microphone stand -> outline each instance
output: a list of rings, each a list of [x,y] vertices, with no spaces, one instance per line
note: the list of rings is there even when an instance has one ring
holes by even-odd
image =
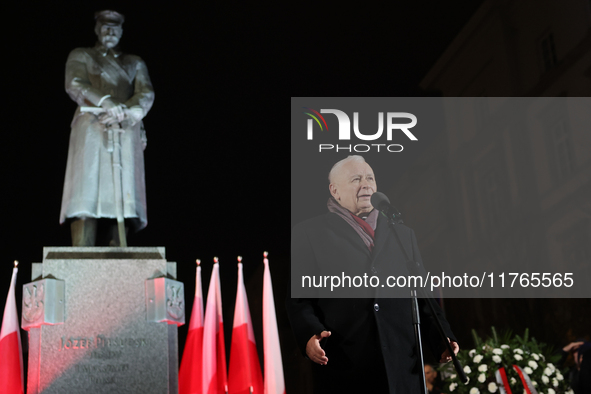
[[[422,298],[426,299],[426,302],[429,307],[431,313],[435,320],[437,329],[449,352],[452,358],[454,366],[461,381],[465,384],[467,379],[462,367],[451,346],[443,329],[443,327],[433,305],[434,299],[420,286],[411,291],[411,301],[416,344],[418,350],[421,369],[421,385],[425,394],[428,394],[424,369],[424,363],[421,338],[420,319],[419,309],[417,295],[417,289]],[[411,275],[423,277],[418,270],[419,264],[418,262],[411,260],[399,237],[397,232],[394,227],[397,224],[402,224],[401,214],[394,209],[395,213],[388,215],[384,214],[388,221],[389,226],[393,233],[398,245],[402,251],[406,260],[407,267]]]

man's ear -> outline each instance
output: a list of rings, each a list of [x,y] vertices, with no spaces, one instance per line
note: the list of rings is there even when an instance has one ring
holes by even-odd
[[[329,186],[329,190],[332,196],[337,200],[339,200],[338,196],[338,192],[336,187],[335,185],[331,183]]]

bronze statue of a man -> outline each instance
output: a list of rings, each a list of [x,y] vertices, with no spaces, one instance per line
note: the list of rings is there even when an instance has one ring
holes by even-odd
[[[95,13],[97,42],[93,48],[76,48],[69,55],[66,65],[65,90],[78,105],[71,124],[71,131],[60,218],[60,223],[71,220],[72,242],[74,246],[95,246],[97,231],[97,219],[110,219],[108,226],[111,234],[105,242],[112,246],[119,246],[119,238],[115,223],[116,209],[114,179],[114,168],[112,160],[112,126],[117,125],[120,138],[120,184],[122,212],[126,225],[138,231],[147,225],[147,218],[143,151],[146,145],[146,139],[142,121],[152,106],[154,99],[154,93],[145,63],[140,57],[120,52],[118,44],[122,34],[123,15],[114,11],[107,10]],[[94,107],[96,111],[85,112],[85,107]]]

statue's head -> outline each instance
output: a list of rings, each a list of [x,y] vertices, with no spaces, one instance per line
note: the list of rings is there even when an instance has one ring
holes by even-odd
[[[96,22],[95,29],[98,39],[106,48],[114,48],[118,44],[123,32],[122,25],[124,21],[124,16],[116,11],[108,10],[103,10],[105,11],[95,12],[95,18]]]

